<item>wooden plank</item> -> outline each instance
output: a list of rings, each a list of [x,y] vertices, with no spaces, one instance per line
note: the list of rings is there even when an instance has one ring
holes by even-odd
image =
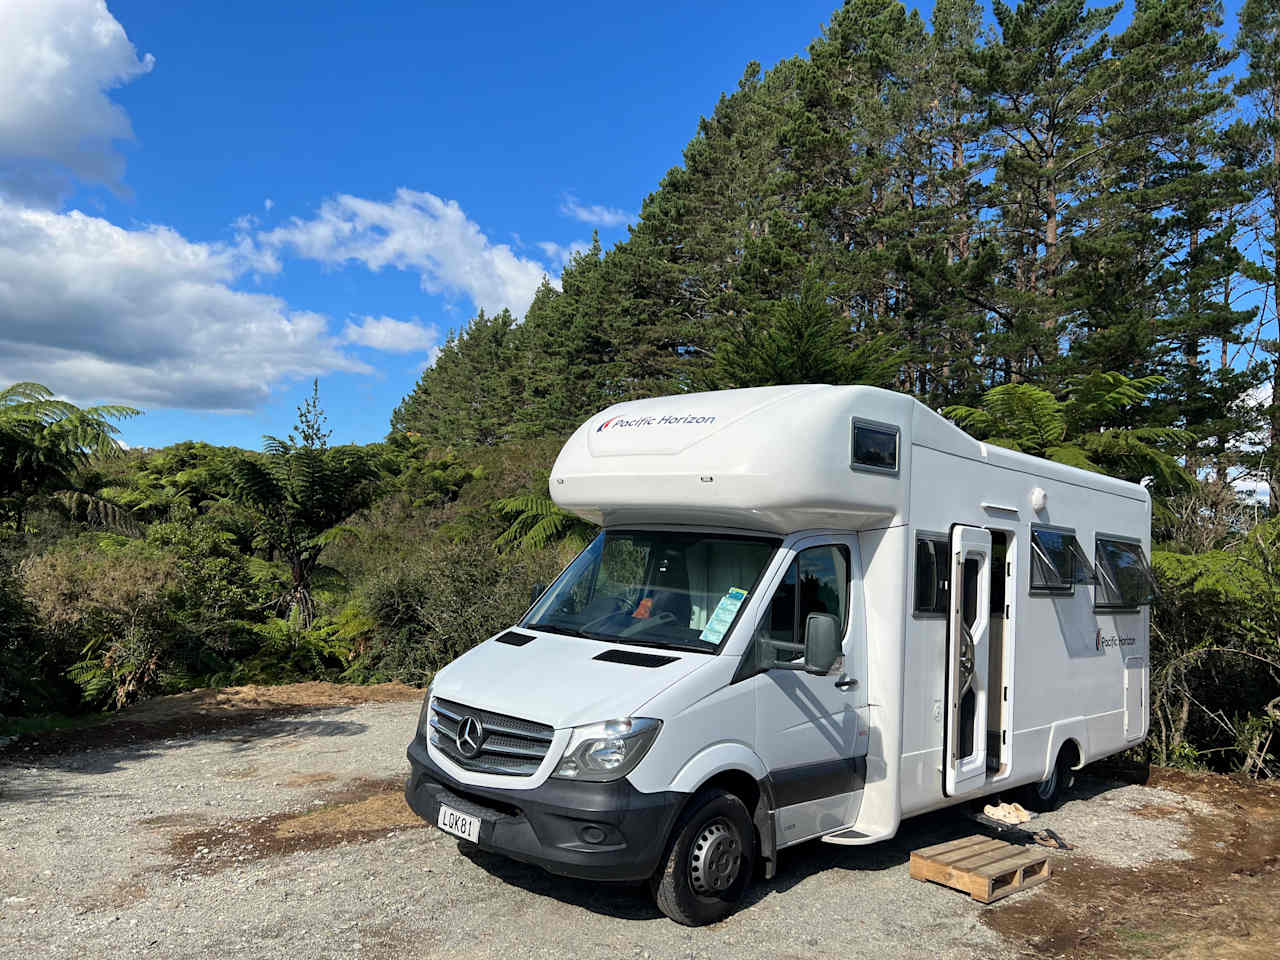
[[[1008,859],[1012,856],[1011,852],[1007,849],[993,849],[986,851],[979,855],[948,864],[951,868],[968,872],[977,873],[988,868],[988,865],[995,865]]]
[[[1024,867],[1047,860],[1047,854],[1028,852],[1024,853],[1016,853],[999,862],[992,863],[971,869],[980,876],[992,877],[1009,870]]]
[[[1001,849],[1007,846],[1001,841],[989,839],[982,843],[970,845],[959,850],[950,851],[944,854],[928,857],[928,859],[951,866],[962,862],[981,857]]]
[[[976,834],[970,836],[913,851],[913,855],[918,855],[924,857],[936,857],[941,854],[970,845],[983,842],[991,839],[981,835]]]

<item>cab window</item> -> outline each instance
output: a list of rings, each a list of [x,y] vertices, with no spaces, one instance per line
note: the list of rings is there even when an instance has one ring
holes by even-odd
[[[769,658],[786,661],[802,660],[804,656],[804,625],[810,613],[826,613],[836,616],[843,630],[847,624],[849,583],[849,555],[846,547],[839,545],[827,545],[806,549],[797,555],[775,592],[756,632],[755,642],[758,647],[763,639],[773,641],[768,650]]]

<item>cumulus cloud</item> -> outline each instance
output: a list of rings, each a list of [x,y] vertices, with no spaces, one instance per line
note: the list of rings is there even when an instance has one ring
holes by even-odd
[[[345,194],[325,201],[312,219],[293,218],[288,224],[256,236],[265,251],[290,251],[298,256],[331,265],[359,263],[376,272],[388,267],[418,272],[422,289],[430,294],[462,295],[490,313],[507,307],[523,315],[548,270],[542,262],[515,254],[509,245],[492,243],[475,222],[469,219],[458,204],[429,193],[400,188],[391,202],[373,201]]]
[[[149,55],[140,58],[121,25],[108,10],[104,0],[4,0],[0,5],[0,127],[0,194],[43,205],[55,204],[74,178],[120,189],[125,165],[115,146],[134,137],[126,111],[110,99],[107,92],[151,71],[155,60]]]
[[[598,204],[585,205],[572,195],[567,195],[563,200],[560,207],[561,213],[581,222],[602,227],[617,227],[628,223],[635,219],[633,215],[623,210]]]
[[[358,345],[385,352],[394,353],[431,352],[437,348],[440,340],[440,333],[435,327],[408,321],[400,321],[386,316],[375,318],[368,315],[357,322],[347,321],[342,336],[343,342]]]
[[[573,257],[588,250],[591,245],[589,241],[576,241],[566,245],[550,241],[546,241],[536,244],[552,263],[557,265],[562,269],[569,264]]]
[[[231,285],[239,276],[261,270],[267,261],[252,246],[194,243],[162,225],[131,231],[77,211],[61,214],[0,200],[0,383],[35,379],[80,402],[111,400],[146,407],[177,407],[218,411],[247,411],[264,401],[277,382],[338,371],[369,373],[370,367],[348,354],[321,314],[291,309],[280,297],[234,289]]]

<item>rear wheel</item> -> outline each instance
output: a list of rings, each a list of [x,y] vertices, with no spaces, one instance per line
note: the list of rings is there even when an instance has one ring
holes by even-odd
[[[752,879],[756,857],[754,832],[749,812],[740,797],[720,789],[710,789],[696,795],[676,825],[664,861],[650,882],[656,905],[668,917],[683,925],[698,926],[716,922],[729,914]]]
[[[1029,809],[1039,812],[1046,812],[1057,808],[1065,798],[1066,793],[1074,783],[1074,772],[1071,768],[1072,759],[1065,746],[1060,752],[1049,777],[1039,782],[1030,784],[1021,789],[1020,803]]]

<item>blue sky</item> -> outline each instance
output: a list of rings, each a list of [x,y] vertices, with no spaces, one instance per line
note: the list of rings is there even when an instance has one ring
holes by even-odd
[[[606,247],[626,237],[626,226],[723,92],[733,89],[750,59],[768,66],[808,47],[836,0],[659,4],[441,4],[383,0],[222,0],[215,4],[120,0],[6,0],[0,4],[0,61],[16,66],[0,72],[0,383],[33,378],[80,403],[127,402],[148,411],[124,426],[126,443],[153,447],[188,438],[257,447],[262,433],[286,433],[315,376],[338,443],[381,439],[393,408],[412,387],[435,346],[479,307],[521,309],[544,273],[556,278],[566,253],[598,231]]]
[[[257,447],[262,433],[285,433],[313,375],[318,377],[336,442],[380,439],[395,405],[413,385],[434,344],[481,306],[505,303],[547,271],[557,277],[565,249],[589,241],[594,228],[607,246],[626,237],[626,226],[723,91],[733,89],[749,59],[770,63],[804,49],[833,7],[832,1],[775,3],[593,4],[439,4],[381,0],[221,0],[216,4],[115,0],[6,0],[9,41],[27,50],[60,43],[69,65],[32,64],[32,86],[74,79],[77,102],[20,117],[48,141],[49,127],[100,132],[104,116],[123,113],[133,138],[99,136],[98,153],[124,160],[105,174],[94,159],[4,147],[5,118],[0,111],[0,188],[7,169],[11,225],[0,224],[0,249],[35,223],[37,248],[10,267],[19,276],[40,272],[31,312],[0,312],[0,380],[33,377],[79,402],[124,401],[147,409],[122,432],[128,444],[153,446],[192,438]],[[4,358],[5,325],[15,327],[26,348]],[[84,263],[105,275],[82,292]],[[183,336],[186,324],[204,326],[210,342]],[[65,38],[67,22],[81,23],[81,40]]]

